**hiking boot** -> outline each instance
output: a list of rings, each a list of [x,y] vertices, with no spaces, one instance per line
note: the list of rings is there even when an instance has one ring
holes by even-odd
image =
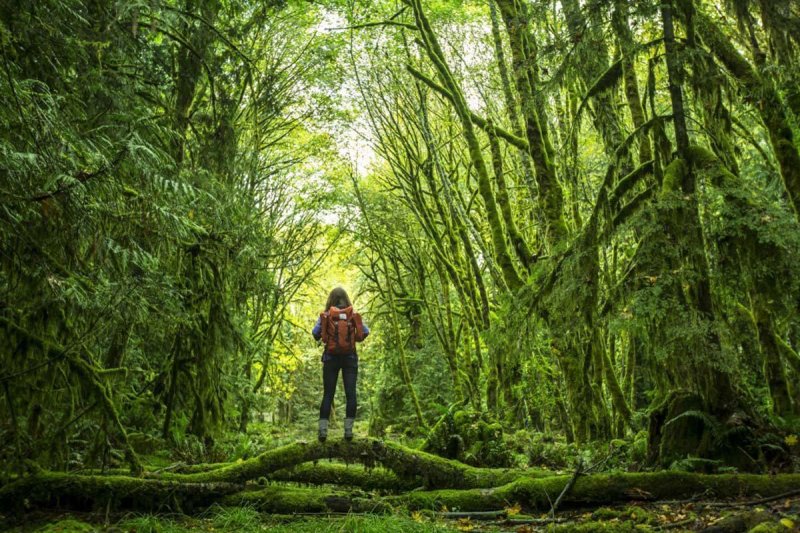
[[[344,439],[350,442],[353,438],[353,434],[354,418],[345,418],[344,423]]]
[[[328,428],[328,419],[319,419],[318,432],[318,440],[321,442],[325,442],[327,438]]]

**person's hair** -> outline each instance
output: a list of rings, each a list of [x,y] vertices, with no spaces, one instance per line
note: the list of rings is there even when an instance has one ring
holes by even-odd
[[[326,311],[333,306],[342,309],[348,307],[352,305],[350,300],[345,290],[341,287],[335,287],[330,293],[327,300],[325,308]]]

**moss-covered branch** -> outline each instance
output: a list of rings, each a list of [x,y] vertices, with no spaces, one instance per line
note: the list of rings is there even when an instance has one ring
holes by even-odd
[[[724,499],[756,495],[767,497],[785,493],[800,486],[800,474],[788,474],[772,476],[752,475],[707,475],[691,473],[666,471],[651,473],[628,473],[593,475],[579,478],[561,503],[564,507],[581,505],[604,504],[634,500],[653,501],[665,499],[680,499],[702,494],[706,496]],[[570,474],[537,479],[523,478],[504,486],[491,489],[420,491],[386,499],[395,504],[404,504],[417,509],[439,509],[443,506],[473,511],[500,509],[517,503],[529,511],[550,511],[551,502],[559,495],[570,480]]]
[[[782,99],[771,81],[757,71],[726,37],[711,18],[698,12],[696,16],[703,41],[725,67],[750,93],[758,98],[757,108],[762,118],[778,162],[788,196],[796,212],[800,209],[800,154],[794,140],[791,126]]]
[[[453,101],[453,96],[449,91],[427,76],[410,65],[406,65],[406,69],[412,76],[416,78],[451,102]],[[504,129],[493,125],[494,132],[498,137],[502,138],[517,148],[527,153],[528,147],[527,141],[523,138],[511,133]],[[470,110],[469,112],[472,122],[483,130],[488,132],[489,122],[485,119]]]
[[[358,487],[367,490],[376,490],[400,492],[414,489],[423,486],[422,477],[410,477],[402,478],[390,470],[379,467],[365,467],[361,465],[334,463],[325,461],[294,465],[272,473],[267,477],[271,481],[287,482],[314,485],[332,485]],[[205,463],[193,465],[185,465],[168,471],[179,474],[194,474],[214,471],[236,463]],[[158,479],[163,475],[161,471],[151,471],[144,474],[147,478]],[[122,469],[115,469],[104,474],[126,474]],[[97,471],[91,473],[102,474]]]
[[[325,443],[294,443],[268,451],[256,457],[244,461],[228,464],[210,471],[185,474],[163,474],[160,478],[193,483],[210,482],[229,482],[238,483],[263,477],[268,477],[273,473],[296,465],[328,458],[360,463],[369,466],[379,464],[392,471],[402,479],[422,479],[425,486],[431,488],[474,488],[498,486],[520,477],[525,471],[498,469],[476,468],[420,451],[411,449],[396,443],[372,439],[360,439],[355,441],[329,441]]]
[[[539,202],[547,227],[548,242],[552,245],[559,244],[566,236],[568,232],[563,215],[563,192],[553,160],[554,151],[550,138],[548,127],[548,118],[542,94],[538,87],[539,80],[537,54],[537,46],[530,28],[530,17],[526,4],[511,0],[495,0],[507,31],[512,59],[512,69],[521,107],[529,149],[529,153],[533,164],[539,195]]]
[[[514,292],[523,285],[523,280],[516,270],[507,245],[501,217],[493,192],[482,150],[475,131],[473,121],[464,94],[446,62],[444,53],[419,0],[410,0],[416,23],[419,28],[423,46],[435,68],[442,84],[452,97],[452,105],[462,125],[462,133],[477,179],[479,192],[483,200],[486,219],[488,223],[496,261],[509,288]]]

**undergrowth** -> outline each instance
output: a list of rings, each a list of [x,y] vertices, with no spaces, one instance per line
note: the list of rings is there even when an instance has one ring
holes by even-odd
[[[167,517],[148,514],[127,517],[110,524],[100,524],[68,517],[42,525],[19,528],[13,531],[21,532],[52,533],[86,533],[98,531],[120,533],[184,533],[194,531],[219,531],[248,533],[255,532],[294,533],[326,533],[343,532],[376,533],[392,532],[403,533],[447,533],[458,530],[439,523],[424,521],[420,522],[408,517],[393,515],[362,516],[358,515],[315,517],[286,517],[262,515],[249,507],[220,509],[209,512],[206,516],[195,519],[184,517]]]

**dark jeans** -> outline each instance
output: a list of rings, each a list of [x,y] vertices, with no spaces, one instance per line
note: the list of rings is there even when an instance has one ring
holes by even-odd
[[[324,392],[322,402],[320,408],[320,419],[329,419],[331,408],[335,393],[340,369],[341,369],[345,389],[346,403],[346,418],[355,418],[357,405],[356,392],[356,387],[358,371],[358,360],[356,354],[340,356],[331,356],[329,360],[323,363],[323,380]]]

